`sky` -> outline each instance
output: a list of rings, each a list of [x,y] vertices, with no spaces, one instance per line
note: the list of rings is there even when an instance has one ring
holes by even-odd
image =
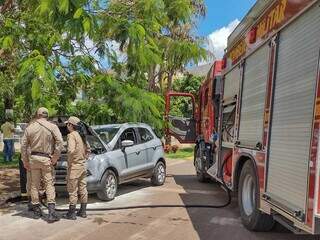
[[[208,39],[207,49],[214,53],[215,57],[219,59],[223,57],[223,53],[227,43],[227,37],[233,30],[254,4],[257,0],[205,0],[207,8],[207,14],[205,18],[200,20],[196,32],[199,35]]]

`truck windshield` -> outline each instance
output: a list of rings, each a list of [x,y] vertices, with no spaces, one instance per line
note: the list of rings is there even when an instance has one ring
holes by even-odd
[[[112,140],[119,130],[119,127],[106,127],[104,128],[94,129],[94,131],[98,134],[102,141],[105,141],[103,142],[108,143]]]

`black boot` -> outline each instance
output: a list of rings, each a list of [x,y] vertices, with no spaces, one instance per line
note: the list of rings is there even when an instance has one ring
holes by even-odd
[[[70,220],[76,220],[76,206],[74,205],[69,205],[69,209],[67,213],[67,215],[66,213],[63,217]]]
[[[34,219],[37,219],[41,218],[43,214],[42,215],[42,211],[39,204],[32,204],[32,210],[34,215]]]
[[[55,209],[55,204],[53,203],[49,203],[48,206],[49,215],[48,218],[48,223],[52,223],[56,221],[59,221],[60,219],[58,215],[56,214]]]
[[[31,197],[28,197],[28,202],[27,207],[28,211],[32,211],[33,210],[33,206],[31,202]]]
[[[85,203],[81,203],[81,207],[80,208],[77,212],[77,216],[84,218],[88,217],[87,216],[86,214],[86,210],[87,204]]]

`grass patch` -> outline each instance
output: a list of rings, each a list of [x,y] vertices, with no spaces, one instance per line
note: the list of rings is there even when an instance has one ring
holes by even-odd
[[[5,162],[4,159],[3,152],[0,152],[0,169],[3,168],[18,168],[19,166],[19,157],[20,153],[16,153],[13,158],[11,162]]]
[[[193,160],[194,156],[194,149],[192,148],[182,148],[184,149],[180,149],[175,153],[171,153],[165,154],[166,158],[175,159],[182,159]]]

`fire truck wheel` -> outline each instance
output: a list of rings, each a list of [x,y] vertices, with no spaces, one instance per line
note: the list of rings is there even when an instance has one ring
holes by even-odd
[[[202,168],[203,167],[201,167],[204,161],[203,160],[203,151],[201,150],[201,146],[199,146],[196,151],[195,159],[194,163],[196,172],[197,178],[199,182],[204,183],[209,181],[209,179],[206,175],[206,174]]]
[[[247,161],[244,165],[242,169],[239,181],[238,200],[240,212],[243,224],[248,230],[255,231],[269,231],[273,228],[274,224],[274,220],[273,220],[272,216],[262,213],[258,208],[260,200],[260,197],[258,181],[256,174],[255,169],[251,161]]]

